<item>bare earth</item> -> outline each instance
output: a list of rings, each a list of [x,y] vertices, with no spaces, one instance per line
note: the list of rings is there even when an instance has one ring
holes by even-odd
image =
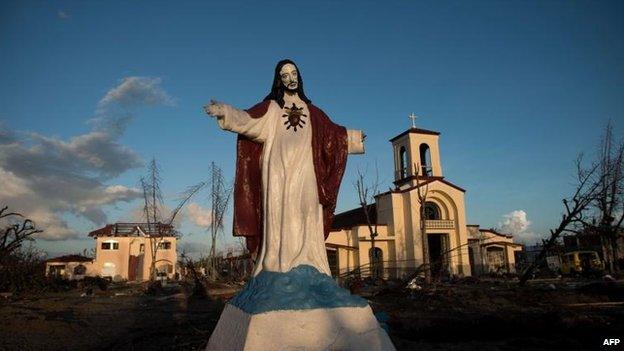
[[[375,312],[384,312],[389,318],[390,335],[399,350],[588,350],[601,349],[604,338],[624,338],[624,287],[622,282],[608,286],[602,283],[547,281],[533,284],[526,288],[519,288],[510,283],[488,282],[438,285],[434,290],[411,293],[398,287],[381,286],[369,298]],[[79,290],[61,293],[49,293],[37,296],[14,298],[0,298],[0,350],[202,350],[217,322],[225,300],[233,295],[238,287],[224,287],[210,289],[211,299],[190,299],[181,288],[173,288],[158,296],[147,296],[141,293],[139,287],[128,286],[95,292],[92,296],[82,297]]]
[[[13,301],[0,301],[0,314],[2,321],[0,328],[0,338],[3,350],[199,350],[203,349],[210,334],[216,325],[223,303],[210,299],[188,299],[184,293],[174,291],[165,296],[146,296],[127,288],[97,293],[89,297],[80,297],[81,292],[59,293]]]

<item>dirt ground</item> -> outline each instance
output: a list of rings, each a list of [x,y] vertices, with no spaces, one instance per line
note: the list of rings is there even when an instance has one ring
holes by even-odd
[[[368,297],[375,312],[387,315],[390,335],[398,350],[590,350],[601,349],[604,338],[624,338],[624,286],[621,282],[609,285],[599,282],[540,281],[521,289],[512,283],[491,281],[448,284],[441,284],[432,289],[411,292],[396,286],[380,286]],[[216,287],[210,290],[212,299],[190,299],[182,288],[174,287],[157,296],[145,296],[138,286],[119,286],[83,297],[80,290],[16,298],[0,298],[0,350],[202,350],[217,322],[225,300],[233,295],[238,287]]]
[[[491,281],[454,284],[442,284],[430,290],[422,290],[409,293],[395,289],[386,289],[371,299],[373,310],[388,313],[390,334],[398,350],[600,350],[605,338],[615,338],[624,339],[624,282],[606,284],[601,281],[580,281],[546,280],[534,282],[523,288],[512,282]]]
[[[119,287],[96,292],[91,296],[81,298],[81,291],[74,291],[0,301],[0,349],[5,350],[202,350],[218,320],[223,304],[219,299],[191,299],[179,288],[172,288],[157,296],[148,296],[142,293],[140,287]],[[225,296],[232,295],[233,291],[227,291]]]

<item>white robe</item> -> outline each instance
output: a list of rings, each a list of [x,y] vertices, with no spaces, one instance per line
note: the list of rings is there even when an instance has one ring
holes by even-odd
[[[263,240],[254,271],[254,276],[264,270],[276,272],[286,272],[299,265],[307,264],[314,267],[321,272],[331,276],[327,258],[324,240],[322,205],[319,203],[311,140],[312,134],[310,115],[307,105],[297,97],[293,98],[285,97],[285,108],[292,106],[293,101],[299,108],[304,107],[302,119],[305,123],[295,131],[293,127],[287,128],[286,110],[279,107],[277,103],[271,102],[265,115],[260,118],[252,118],[247,112],[224,105],[224,116],[218,118],[219,126],[223,129],[244,135],[254,141],[263,143],[262,166],[263,222]],[[349,153],[363,153],[363,147],[360,131],[348,131]]]

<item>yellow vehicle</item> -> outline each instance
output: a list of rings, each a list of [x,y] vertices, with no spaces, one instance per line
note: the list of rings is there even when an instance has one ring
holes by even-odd
[[[566,253],[561,256],[561,273],[567,275],[601,273],[604,269],[604,264],[596,251],[574,251]]]

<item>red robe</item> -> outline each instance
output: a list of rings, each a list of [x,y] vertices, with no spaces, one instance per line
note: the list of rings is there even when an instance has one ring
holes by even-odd
[[[348,151],[347,133],[345,128],[333,123],[324,112],[312,104],[308,104],[312,134],[313,161],[317,184],[319,203],[323,206],[324,234],[326,239],[331,228],[339,187],[345,170]],[[237,153],[236,174],[234,190],[234,201],[233,232],[234,236],[245,236],[249,252],[256,252],[262,242],[263,228],[262,160],[263,144],[252,141],[239,133],[237,143]],[[246,110],[252,118],[260,118],[267,113],[270,101],[264,101]]]

